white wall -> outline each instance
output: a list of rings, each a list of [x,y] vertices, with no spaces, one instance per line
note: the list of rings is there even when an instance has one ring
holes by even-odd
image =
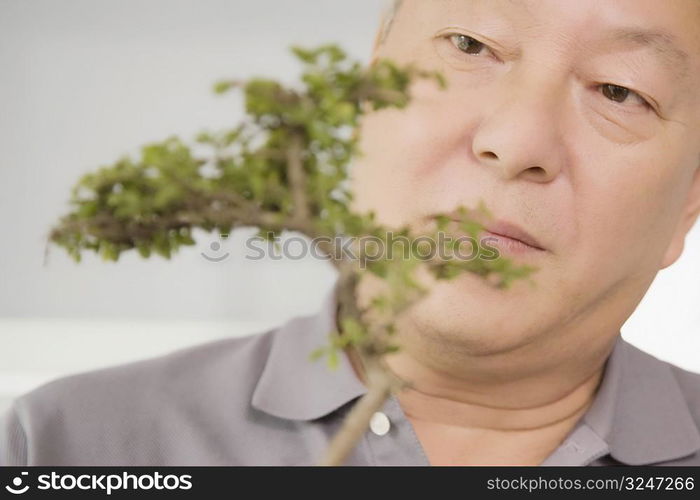
[[[125,254],[116,266],[90,257],[77,266],[59,248],[52,248],[47,265],[43,265],[44,239],[52,223],[65,212],[69,190],[79,176],[126,153],[135,153],[139,145],[176,133],[188,139],[203,128],[215,129],[236,124],[241,115],[241,100],[235,95],[216,97],[209,91],[213,81],[227,77],[271,76],[291,83],[298,76],[300,67],[287,49],[290,44],[314,45],[334,40],[359,60],[368,61],[381,2],[374,0],[60,0],[0,0],[0,226],[4,232],[0,254],[0,399],[59,374],[161,352],[182,345],[254,330],[259,326],[279,323],[291,315],[314,311],[335,276],[329,266],[308,259],[301,262],[252,262],[242,258],[241,232],[224,246],[233,255],[225,263],[213,264],[199,256],[212,240],[203,237],[198,247],[184,250],[171,262]],[[687,368],[700,372],[699,309],[700,228],[694,229],[682,261],[660,275],[638,312],[625,326],[624,335],[638,346]]]

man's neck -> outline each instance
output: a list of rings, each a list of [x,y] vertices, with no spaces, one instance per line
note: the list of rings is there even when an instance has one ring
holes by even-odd
[[[571,374],[565,378],[574,382],[568,384],[537,377],[521,380],[498,379],[483,383],[490,378],[490,373],[466,381],[462,372],[459,376],[428,367],[404,350],[386,358],[387,364],[393,372],[411,383],[412,387],[401,391],[397,397],[404,413],[410,422],[430,463],[434,465],[538,465],[550,455],[583,416],[593,402],[605,370],[605,357],[586,375],[578,378]],[[359,356],[354,351],[348,350],[349,358],[357,376],[366,384]],[[579,365],[569,363],[570,368]],[[553,377],[561,375],[553,371]]]
[[[500,431],[524,431],[542,429],[558,425],[564,421],[579,418],[593,401],[603,374],[604,366],[600,366],[559,394],[552,394],[546,379],[532,380],[532,386],[525,388],[523,383],[512,383],[506,380],[501,382],[497,391],[494,384],[485,385],[466,381],[460,384],[447,373],[438,372],[422,365],[406,352],[387,358],[387,363],[393,371],[403,379],[411,381],[412,386],[398,395],[403,411],[411,418],[436,424],[467,428],[476,428]],[[522,390],[532,393],[531,402],[524,404]],[[508,386],[512,387],[512,397],[508,392]],[[544,395],[538,399],[537,394]]]
[[[406,348],[385,358],[388,367],[401,378],[410,382],[411,386],[397,395],[404,412],[411,419],[454,427],[486,429],[497,431],[524,431],[560,427],[568,420],[574,422],[583,415],[594,399],[604,373],[605,364],[614,342],[595,351],[580,355],[575,359],[549,360],[551,366],[536,370],[524,366],[521,371],[516,367],[524,361],[515,354],[513,359],[504,361],[510,368],[496,373],[490,370],[462,370],[458,373],[436,368],[434,363],[424,362]],[[366,383],[360,359],[354,351],[348,351],[350,361],[359,379]],[[473,360],[472,364],[477,367],[485,360]],[[464,365],[469,364],[470,360],[464,359]],[[448,361],[442,366],[451,366]]]

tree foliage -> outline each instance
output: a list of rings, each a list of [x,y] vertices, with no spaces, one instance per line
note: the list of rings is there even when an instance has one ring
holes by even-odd
[[[231,129],[200,132],[190,144],[175,136],[142,147],[137,158],[126,157],[83,176],[71,191],[70,212],[60,219],[49,235],[50,241],[64,248],[78,262],[85,251],[94,251],[106,260],[117,261],[122,253],[136,250],[146,259],[154,253],[168,259],[182,246],[194,245],[194,229],[227,234],[242,226],[254,227],[267,239],[287,231],[297,231],[313,239],[342,237],[355,238],[371,236],[389,247],[388,234],[416,237],[411,228],[386,228],[377,223],[373,213],[359,214],[350,210],[349,164],[358,152],[358,121],[362,114],[392,107],[402,109],[410,103],[410,85],[416,78],[428,78],[444,89],[447,83],[440,73],[424,71],[412,65],[400,67],[389,60],[381,60],[369,67],[349,60],[342,49],[330,43],[313,49],[292,47],[292,51],[304,66],[299,86],[289,88],[272,79],[227,80],[216,83],[214,92],[221,94],[240,89],[245,101],[246,118]],[[373,390],[384,396],[406,384],[390,376],[382,357],[401,348],[394,339],[396,318],[427,292],[415,276],[421,266],[436,279],[452,279],[467,271],[483,277],[496,286],[507,287],[513,280],[527,277],[536,269],[517,265],[506,259],[468,259],[421,258],[410,252],[405,258],[369,259],[364,249],[355,245],[356,259],[338,258],[330,244],[320,249],[336,258],[332,261],[339,272],[338,295],[341,307],[337,330],[329,334],[329,343],[311,354],[312,358],[326,356],[331,367],[336,364],[341,350],[352,347],[360,353]],[[458,224],[447,214],[435,214],[431,236],[437,242],[436,232],[450,229],[477,238],[483,228],[464,206]],[[385,281],[387,293],[373,298],[369,311],[358,306],[355,290],[363,272],[370,272]],[[338,463],[347,451],[349,437],[369,421],[366,409],[354,425],[350,423],[328,463]],[[478,213],[488,215],[488,208],[481,206]],[[194,149],[207,152],[196,155]],[[476,247],[481,258],[483,248]]]

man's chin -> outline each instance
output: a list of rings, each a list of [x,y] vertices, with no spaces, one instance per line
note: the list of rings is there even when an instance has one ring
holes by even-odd
[[[435,341],[474,356],[494,354],[515,349],[529,342],[542,328],[542,311],[537,311],[537,305],[545,302],[542,298],[538,301],[532,289],[525,283],[520,287],[514,285],[512,289],[502,290],[494,289],[479,278],[464,276],[448,282],[440,282],[434,286],[429,294],[411,308],[407,315],[406,321],[415,332],[422,337],[431,337]]]

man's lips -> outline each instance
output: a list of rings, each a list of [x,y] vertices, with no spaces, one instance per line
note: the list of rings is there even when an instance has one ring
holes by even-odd
[[[520,227],[516,225],[503,220],[499,220],[483,224],[486,231],[496,236],[502,236],[522,243],[534,249],[542,251],[547,250],[535,238]]]
[[[491,219],[485,220],[479,215],[475,213],[466,213],[474,220],[480,223],[484,228],[483,236],[495,238],[507,248],[504,249],[517,253],[534,250],[539,251],[548,251],[545,247],[533,236],[521,227],[504,219]],[[459,212],[450,212],[449,215],[452,220],[458,223],[462,221]]]

